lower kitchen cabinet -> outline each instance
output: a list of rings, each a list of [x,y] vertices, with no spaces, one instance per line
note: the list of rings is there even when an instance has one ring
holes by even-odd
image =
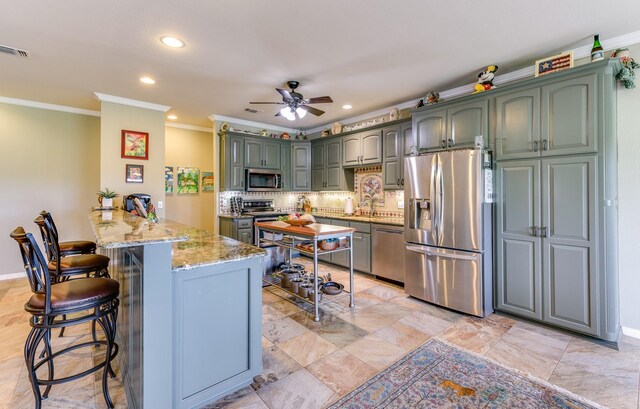
[[[253,244],[253,218],[237,218],[219,217],[219,229],[220,235],[227,237],[249,244]]]
[[[351,222],[347,220],[326,218],[322,217],[315,217],[317,223],[348,227],[354,228],[352,248],[353,256],[354,270],[367,273],[371,273],[371,230],[370,223],[356,222]],[[349,253],[344,251],[320,256],[319,255],[317,260],[338,265],[344,267],[349,267]]]

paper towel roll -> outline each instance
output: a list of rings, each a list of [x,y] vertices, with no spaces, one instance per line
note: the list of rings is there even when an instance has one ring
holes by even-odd
[[[345,200],[344,209],[344,213],[348,215],[354,214],[353,213],[353,199],[351,198],[346,198]]]

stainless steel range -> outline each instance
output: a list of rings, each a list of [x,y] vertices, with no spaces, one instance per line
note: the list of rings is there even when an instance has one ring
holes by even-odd
[[[260,222],[275,221],[280,216],[289,214],[289,212],[279,211],[275,210],[273,200],[252,200],[250,201],[243,201],[242,214],[253,216],[253,222]],[[285,262],[288,258],[284,248],[269,244],[260,242],[261,235],[265,233],[260,231],[255,226],[253,235],[254,245],[265,249],[268,253],[264,260],[265,270],[265,274],[270,274],[281,264]]]

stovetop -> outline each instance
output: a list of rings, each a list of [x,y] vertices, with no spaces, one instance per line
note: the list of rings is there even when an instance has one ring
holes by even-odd
[[[243,209],[242,214],[248,215],[259,216],[278,216],[285,215],[289,214],[289,212],[283,211],[277,211],[274,209],[270,209],[272,210],[244,210]]]

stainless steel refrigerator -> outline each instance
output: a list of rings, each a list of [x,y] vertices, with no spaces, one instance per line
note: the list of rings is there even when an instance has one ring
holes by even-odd
[[[485,180],[490,180],[489,173],[485,175],[486,154],[479,150],[455,150],[405,158],[405,292],[414,297],[455,310],[482,317],[493,312],[492,292],[491,209],[490,199],[486,199]]]

